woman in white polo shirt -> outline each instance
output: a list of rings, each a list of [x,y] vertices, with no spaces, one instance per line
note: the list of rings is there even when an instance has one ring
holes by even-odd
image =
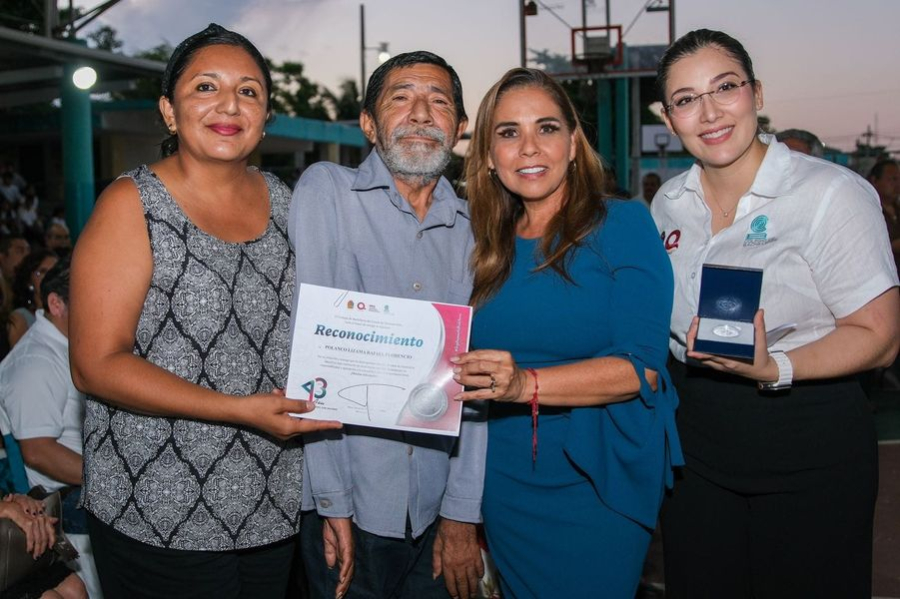
[[[757,113],[763,106],[762,86],[755,78],[750,57],[739,42],[721,32],[697,29],[676,41],[660,60],[657,83],[663,102],[665,123],[697,160],[691,170],[665,183],[652,203],[652,212],[672,262],[676,281],[670,347],[675,357],[672,373],[681,398],[678,422],[687,465],[662,509],[667,597],[839,597],[871,597],[872,524],[877,485],[877,452],[873,423],[862,391],[853,374],[892,363],[900,342],[900,302],[896,288],[898,281],[877,197],[868,183],[845,168],[793,152],[770,136],[757,135]],[[760,307],[754,322],[757,342],[752,363],[694,352],[701,273],[704,263],[764,269]],[[765,330],[792,323],[797,327],[771,347],[765,347]]]

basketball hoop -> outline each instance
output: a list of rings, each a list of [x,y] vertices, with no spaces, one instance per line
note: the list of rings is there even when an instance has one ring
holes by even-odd
[[[571,33],[572,65],[586,67],[589,72],[594,73],[602,72],[609,66],[617,66],[622,64],[623,58],[622,29],[621,25],[611,25],[607,26],[599,26],[572,28]]]

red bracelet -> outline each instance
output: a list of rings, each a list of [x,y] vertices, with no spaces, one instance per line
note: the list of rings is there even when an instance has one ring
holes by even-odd
[[[530,402],[531,406],[532,426],[532,452],[533,462],[536,462],[538,440],[537,433],[539,409],[539,391],[538,376],[535,369],[530,367],[525,370],[530,373],[534,379],[534,391]]]

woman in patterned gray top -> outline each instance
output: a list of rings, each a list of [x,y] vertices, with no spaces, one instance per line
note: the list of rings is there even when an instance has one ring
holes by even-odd
[[[75,384],[89,395],[84,426],[84,504],[105,597],[283,597],[294,544],[288,539],[299,530],[302,450],[293,435],[340,426],[289,416],[313,409],[307,402],[288,400],[276,391],[286,383],[294,268],[285,225],[291,193],[283,183],[248,166],[248,158],[263,137],[269,110],[271,79],[263,57],[244,37],[213,24],[176,47],[164,76],[160,110],[171,135],[163,144],[163,160],[125,173],[103,193],[75,251],[72,269],[70,348]]]

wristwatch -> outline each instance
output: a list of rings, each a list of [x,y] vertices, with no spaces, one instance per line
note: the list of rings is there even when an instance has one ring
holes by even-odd
[[[782,351],[774,351],[769,354],[777,365],[779,375],[777,381],[759,381],[758,386],[759,390],[766,391],[777,391],[791,388],[793,377],[793,370],[791,362],[788,356]]]

